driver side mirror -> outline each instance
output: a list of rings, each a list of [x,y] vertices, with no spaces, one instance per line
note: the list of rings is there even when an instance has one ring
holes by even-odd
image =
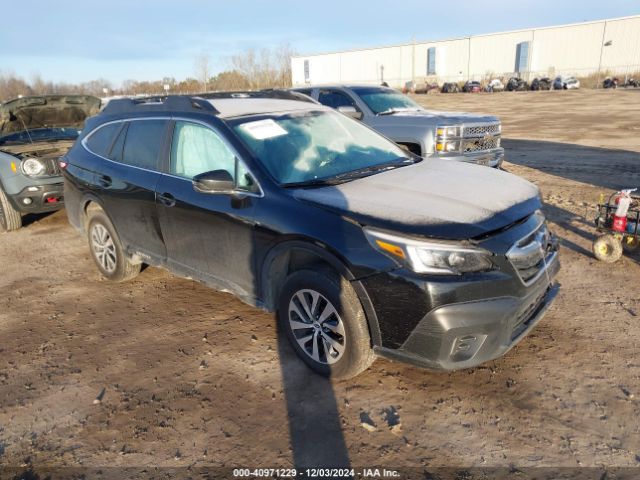
[[[230,193],[234,191],[235,187],[235,183],[233,178],[227,170],[213,170],[215,171],[206,172],[193,177],[192,183],[195,190],[204,193]]]
[[[357,120],[361,120],[363,116],[362,112],[358,111],[355,107],[351,106],[339,106],[337,109],[339,112]]]

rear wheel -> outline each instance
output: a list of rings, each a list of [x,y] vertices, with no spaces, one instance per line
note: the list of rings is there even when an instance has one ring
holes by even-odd
[[[623,253],[623,249],[621,241],[611,234],[607,234],[599,237],[593,242],[593,252],[595,257],[599,260],[608,263],[613,263],[620,259]]]
[[[101,211],[95,211],[91,213],[88,224],[88,240],[92,256],[98,268],[103,276],[109,280],[116,282],[120,282],[129,280],[137,276],[140,272],[141,268],[141,264],[135,264],[130,261],[125,254],[118,236],[112,224],[106,215]]]
[[[0,188],[0,232],[7,232],[17,230],[22,227],[22,218],[20,212],[14,209],[14,208],[9,201],[4,191]]]
[[[285,282],[279,299],[278,318],[279,323],[297,354],[308,366],[321,375],[337,378],[349,378],[357,375],[368,368],[375,358],[371,346],[371,341],[364,312],[355,292],[349,282],[333,273],[324,271],[300,270],[290,275]]]

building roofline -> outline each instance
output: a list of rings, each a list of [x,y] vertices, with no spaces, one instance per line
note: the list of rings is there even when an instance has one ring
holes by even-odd
[[[372,47],[356,48],[332,51],[328,51],[304,55],[293,55],[290,59],[302,59],[333,54],[339,54],[373,50],[378,50],[388,48],[393,48],[417,45],[434,44],[490,36],[526,32],[531,32],[559,28],[563,28],[603,23],[640,18],[640,14],[621,17],[619,17],[556,25],[540,27],[524,28],[520,29],[471,35],[434,40],[416,40],[409,42],[376,46]]]

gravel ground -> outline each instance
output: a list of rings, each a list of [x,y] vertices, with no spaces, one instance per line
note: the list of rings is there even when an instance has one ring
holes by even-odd
[[[252,467],[329,466],[349,462],[355,467],[452,467],[503,467],[513,474],[514,468],[636,467],[627,471],[640,475],[640,258],[627,256],[615,265],[599,264],[591,254],[593,206],[600,192],[640,184],[640,91],[618,90],[417,96],[420,102],[433,108],[497,113],[501,117],[509,161],[504,168],[540,185],[551,225],[562,240],[561,294],[540,325],[505,357],[473,369],[450,373],[435,373],[380,359],[367,372],[350,381],[330,382],[309,373],[277,335],[273,317],[226,295],[152,267],[128,284],[111,284],[101,279],[90,258],[86,241],[68,226],[64,212],[28,220],[24,229],[0,237],[0,465],[36,472],[45,467]]]

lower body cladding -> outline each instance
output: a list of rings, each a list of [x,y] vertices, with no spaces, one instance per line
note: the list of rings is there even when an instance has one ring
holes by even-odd
[[[559,285],[553,280],[559,270],[560,265],[557,254],[553,254],[544,273],[532,284],[525,287],[518,278],[502,279],[491,286],[489,279],[481,275],[477,280],[455,282],[457,283],[406,279],[397,274],[393,279],[390,274],[381,274],[385,279],[373,277],[362,281],[376,313],[380,329],[381,345],[374,347],[375,352],[380,356],[413,364],[425,368],[439,370],[454,370],[472,367],[504,355],[533,329],[542,318],[559,291]],[[438,300],[456,298],[452,303]],[[431,309],[433,303],[440,304]],[[465,296],[471,298],[465,302]],[[380,286],[385,293],[381,294]]]
[[[64,206],[64,202],[63,183],[53,183],[55,184],[35,185],[23,188],[20,192],[9,196],[9,198],[15,209],[22,213],[40,213],[58,210]]]

